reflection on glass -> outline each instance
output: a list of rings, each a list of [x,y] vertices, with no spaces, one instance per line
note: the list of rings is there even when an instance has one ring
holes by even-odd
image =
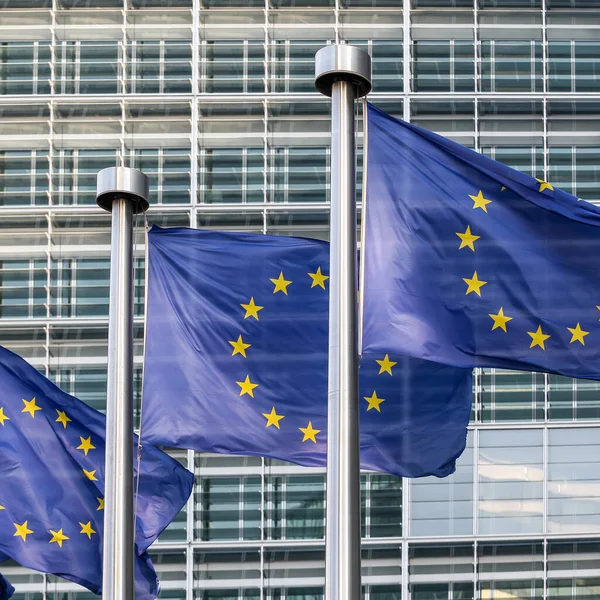
[[[479,488],[479,504],[478,529],[481,534],[541,533],[543,526],[543,461],[542,430],[491,431],[481,430],[480,435],[479,462],[478,466]]]

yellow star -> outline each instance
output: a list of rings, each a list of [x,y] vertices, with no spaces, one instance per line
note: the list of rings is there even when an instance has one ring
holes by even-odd
[[[233,356],[239,353],[245,358],[247,358],[245,350],[251,346],[250,344],[245,344],[242,339],[240,334],[237,341],[231,341],[227,342],[232,345],[234,349],[231,356]]]
[[[304,442],[310,439],[315,443],[317,442],[316,435],[322,431],[320,430],[314,429],[310,420],[306,428],[298,428],[304,435],[302,442]]]
[[[540,183],[539,192],[542,192],[546,189],[550,189],[548,190],[554,191],[554,189],[552,185],[546,182],[541,179],[536,178],[536,180]]]
[[[494,323],[492,329],[492,331],[500,327],[504,332],[507,332],[506,323],[514,318],[504,315],[503,310],[501,306],[497,314],[488,314],[493,319]]]
[[[89,450],[96,449],[96,448],[91,442],[91,436],[85,439],[84,438],[80,436],[80,438],[81,444],[76,448],[79,450],[83,450],[86,457],[88,454]]]
[[[52,535],[53,536],[49,543],[57,543],[62,549],[62,546],[63,542],[70,539],[70,538],[63,534],[63,532],[62,528],[57,531],[49,530],[49,531]]]
[[[4,414],[4,410],[1,406],[0,409],[0,423],[3,427],[5,425],[5,421],[8,420],[10,420],[10,418]]]
[[[35,397],[30,401],[28,401],[24,399],[22,400],[25,404],[25,408],[20,412],[25,413],[25,412],[30,413],[33,419],[35,416],[35,412],[43,409],[40,408],[42,407],[37,406],[36,403],[36,399]]]
[[[570,333],[572,334],[572,338],[569,343],[572,343],[578,341],[583,345],[585,345],[584,337],[589,334],[589,332],[582,330],[579,321],[575,328],[567,328]]]
[[[97,497],[98,502],[99,504],[97,508],[97,511],[104,510],[104,499],[99,497]]]
[[[461,243],[459,247],[459,250],[465,247],[469,247],[473,251],[475,251],[474,244],[476,240],[480,239],[481,236],[477,236],[472,234],[469,226],[467,226],[466,231],[462,233],[457,232],[456,235],[461,239]]]
[[[375,362],[380,365],[379,375],[386,372],[392,375],[392,367],[396,365],[398,362],[391,361],[388,354],[386,354],[383,360],[376,360]]]
[[[245,380],[242,382],[235,382],[240,386],[241,390],[239,395],[241,396],[245,394],[249,394],[254,399],[254,394],[253,392],[254,388],[258,387],[258,384],[251,383],[249,376],[247,375]]]
[[[541,324],[535,332],[526,332],[532,337],[532,341],[529,348],[533,348],[535,345],[540,346],[545,351],[545,347],[544,342],[552,336],[542,333]]]
[[[286,295],[288,295],[287,288],[292,282],[284,279],[283,272],[280,272],[278,279],[269,279],[275,286],[273,294],[277,293],[278,291],[282,291]]]
[[[501,192],[506,190],[507,188],[504,186],[502,186],[500,192],[501,190]]]
[[[385,401],[384,399],[380,398],[377,397],[376,391],[374,391],[371,397],[364,397],[364,399],[368,402],[368,406],[367,411],[374,409],[378,411],[379,412],[381,412],[380,405],[381,403]]]
[[[473,209],[480,208],[484,210],[487,214],[487,204],[491,203],[492,201],[484,198],[482,190],[475,196],[470,194],[469,196],[474,202]]]
[[[5,510],[5,507],[1,505],[0,506],[0,510]]]
[[[92,528],[91,523],[91,521],[90,521],[86,524],[79,522],[79,523],[82,528],[80,532],[82,534],[86,534],[90,540],[92,538],[92,534],[94,534],[97,532]]]
[[[59,411],[57,408],[56,411],[58,413],[58,417],[55,422],[57,422],[62,423],[65,430],[67,426],[67,422],[71,422],[71,420],[66,414],[64,411]]]
[[[330,277],[325,275],[321,271],[321,267],[318,267],[316,273],[307,273],[312,278],[312,282],[311,287],[312,288],[319,286],[323,289],[325,289],[325,281]]]
[[[98,480],[95,476],[96,470],[90,471],[83,469],[83,471],[87,478],[91,481],[98,481]]]
[[[474,292],[481,297],[481,293],[480,288],[488,282],[482,281],[478,279],[477,271],[475,271],[471,279],[467,278],[463,278],[463,281],[469,285],[465,294],[466,295],[472,292]]]
[[[261,413],[267,420],[266,427],[273,425],[277,428],[280,429],[279,421],[285,417],[282,415],[277,415],[275,408],[273,407],[270,413]]]
[[[21,525],[14,523],[16,530],[12,537],[21,537],[23,541],[26,541],[27,535],[35,533],[32,530],[28,529],[28,521],[26,521]]]
[[[251,316],[259,321],[258,312],[264,308],[263,306],[259,306],[255,304],[254,298],[252,297],[248,304],[241,304],[242,308],[244,308],[246,312],[244,318],[245,320]]]

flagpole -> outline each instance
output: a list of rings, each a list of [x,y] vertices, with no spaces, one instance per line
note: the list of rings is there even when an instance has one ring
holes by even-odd
[[[328,417],[326,536],[326,575],[325,600],[361,600],[361,548],[360,476],[358,381],[357,256],[354,105],[356,99],[368,93],[371,88],[371,60],[367,53],[356,47],[348,45],[331,45],[320,49],[315,56],[315,85],[318,91],[332,98],[330,258]]]
[[[105,488],[104,496],[103,599],[108,600],[134,600],[134,541],[135,533],[133,453],[133,215],[147,211],[148,206],[149,186],[148,177],[138,170],[122,167],[110,167],[99,172],[97,176],[97,204],[112,214],[108,351]]]

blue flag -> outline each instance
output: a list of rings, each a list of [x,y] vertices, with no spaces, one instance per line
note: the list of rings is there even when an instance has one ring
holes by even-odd
[[[0,346],[0,482],[0,557],[11,558],[25,567],[57,575],[82,585],[97,594],[101,593],[102,575],[102,538],[104,511],[105,416],[79,400],[65,393],[20,357]],[[158,593],[156,576],[146,550],[177,514],[191,493],[194,476],[156,447],[143,446],[136,520],[136,600],[153,599]]]
[[[366,215],[364,314],[364,349],[369,352],[395,352],[461,367],[490,367],[551,372],[573,377],[600,378],[600,210],[545,182],[519,172],[428,131],[396,119],[369,105],[368,112],[368,169]]]
[[[272,457],[307,466],[326,465],[329,244],[316,240],[186,229],[152,229],[149,233],[149,276],[142,437],[146,442],[213,452]],[[360,368],[360,407],[361,467],[411,477],[430,475],[444,476],[453,472],[455,460],[464,449],[471,402],[471,372],[465,370],[380,352],[362,357]]]

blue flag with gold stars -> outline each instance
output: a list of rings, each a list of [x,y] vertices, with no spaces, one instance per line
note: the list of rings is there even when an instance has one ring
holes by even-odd
[[[0,346],[0,521],[0,557],[11,558],[25,567],[57,575],[82,585],[97,594],[101,593],[102,577],[102,538],[104,511],[105,416],[81,401],[65,393],[20,357]],[[146,550],[184,505],[192,489],[193,475],[156,447],[144,446],[142,450],[136,518],[136,600],[152,599],[158,594],[156,575]]]
[[[150,443],[214,452],[271,457],[307,466],[326,465],[329,244],[316,240],[238,233],[153,227],[149,234],[149,271],[142,439]],[[363,356],[360,365],[360,430],[362,467],[404,476],[447,475],[454,471],[455,461],[464,448],[471,403],[471,371],[381,352]]]
[[[550,372],[577,378],[600,379],[600,209],[542,181],[531,177],[421,128],[396,119],[369,104],[368,113],[368,174],[367,179],[363,345],[367,352],[392,351],[460,367],[489,367]]]

